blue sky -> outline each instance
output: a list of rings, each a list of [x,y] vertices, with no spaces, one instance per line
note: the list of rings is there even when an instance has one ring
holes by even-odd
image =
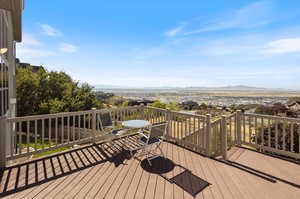
[[[124,1],[110,1],[90,0],[85,2],[77,0],[53,0],[49,1],[33,0],[26,0],[23,21],[23,42],[18,44],[17,55],[22,61],[44,66],[50,70],[65,71],[81,82],[87,82],[93,85],[115,85],[131,87],[186,86],[213,86],[244,85],[273,88],[283,88],[300,89],[300,0],[266,0],[262,1],[244,0],[214,0],[206,1],[192,0],[184,1],[180,0]]]

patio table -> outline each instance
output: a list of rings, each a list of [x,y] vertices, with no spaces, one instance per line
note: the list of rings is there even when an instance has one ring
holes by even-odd
[[[122,126],[129,128],[136,129],[141,129],[149,126],[152,124],[149,121],[145,120],[130,120],[122,122]]]

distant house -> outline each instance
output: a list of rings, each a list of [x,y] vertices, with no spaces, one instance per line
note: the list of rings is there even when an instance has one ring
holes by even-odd
[[[128,103],[129,106],[139,106],[141,105],[148,106],[146,105],[151,104],[155,102],[152,100],[130,100]]]
[[[20,62],[20,61],[17,57],[16,61],[16,65],[23,69],[26,69],[31,67],[31,71],[35,73],[36,72],[37,72],[41,69],[45,69],[41,66],[35,66],[28,63],[24,63]]]
[[[300,101],[295,101],[293,102],[292,102],[287,105],[290,110],[295,111],[300,111]]]

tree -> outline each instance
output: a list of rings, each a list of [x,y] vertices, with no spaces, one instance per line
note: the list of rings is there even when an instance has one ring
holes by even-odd
[[[273,110],[271,106],[259,105],[261,106],[259,106],[255,109],[255,113],[258,114],[271,115],[275,115],[275,111]]]
[[[34,72],[31,67],[24,69],[17,67],[16,90],[17,88],[17,115],[22,116],[40,114],[47,114],[51,113],[75,111],[88,110],[94,107],[97,108],[102,108],[103,104],[96,98],[96,94],[93,90],[93,88],[87,84],[80,84],[72,79],[69,75],[64,72],[48,71],[41,67],[38,71]]]
[[[196,102],[189,100],[191,101],[186,101],[181,103],[181,107],[186,110],[194,110],[199,109],[199,104]]]
[[[199,106],[200,109],[205,110],[209,107],[204,103],[201,103]]]
[[[166,108],[172,111],[176,111],[180,110],[180,108],[179,103],[175,102],[170,102],[172,103],[168,103],[166,106]]]
[[[299,102],[300,101],[300,97],[293,97],[288,100],[287,104],[291,104],[295,102]]]
[[[267,106],[263,105],[258,106],[255,110],[255,113],[259,114],[274,115],[278,115],[280,113],[286,113],[288,110],[285,105],[284,105],[281,103],[275,103],[271,106]]]
[[[279,102],[273,104],[273,108],[276,114],[280,113],[284,113],[288,111],[288,108],[283,104]]]
[[[151,107],[159,108],[166,109],[167,104],[166,106],[166,104],[161,102],[157,100],[158,101],[153,102],[155,103],[150,104]]]

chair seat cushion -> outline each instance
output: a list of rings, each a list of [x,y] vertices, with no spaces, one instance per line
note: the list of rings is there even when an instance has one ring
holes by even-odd
[[[110,132],[115,135],[120,135],[127,132],[126,130],[122,129],[115,129]]]
[[[161,139],[157,138],[153,137],[155,138],[150,138],[148,144],[152,144],[162,141]],[[140,141],[146,144],[148,140],[148,138],[143,136],[143,137],[140,138]]]

